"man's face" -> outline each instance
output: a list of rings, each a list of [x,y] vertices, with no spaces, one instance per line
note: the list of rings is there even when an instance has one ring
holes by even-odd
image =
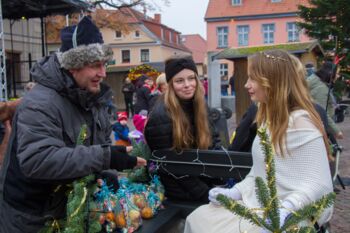
[[[78,85],[81,89],[84,89],[94,94],[96,94],[100,92],[100,84],[102,81],[106,76],[106,70],[105,63],[101,61],[102,62],[96,62],[85,66],[79,69],[74,69],[68,70],[72,73],[73,77]]]

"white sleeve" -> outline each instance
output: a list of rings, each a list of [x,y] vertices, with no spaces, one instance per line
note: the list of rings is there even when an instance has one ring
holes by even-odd
[[[298,209],[310,203],[319,199],[324,195],[332,192],[333,188],[327,154],[327,150],[321,133],[316,128],[310,119],[308,115],[303,114],[296,117],[294,120],[292,129],[287,130],[287,142],[289,153],[286,157],[282,159],[280,164],[281,172],[277,174],[277,179],[280,179],[281,184],[291,191],[283,199],[290,202]]]

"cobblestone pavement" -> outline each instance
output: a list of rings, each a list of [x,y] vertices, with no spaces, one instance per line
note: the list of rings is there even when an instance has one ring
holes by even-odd
[[[330,222],[331,226],[331,233],[350,233],[350,116],[346,116],[344,122],[338,124],[344,135],[344,139],[337,141],[343,148],[340,159],[339,173],[346,186],[345,191],[338,183],[336,186],[340,191],[337,195],[335,204],[334,213],[332,218]],[[230,136],[236,127],[234,114],[228,121],[228,125]]]
[[[340,175],[346,186],[346,188],[344,191],[340,185],[335,186],[341,191],[337,195],[335,205],[333,217],[331,221],[331,233],[350,233],[350,118],[348,115],[343,122],[338,124],[339,127],[342,131],[344,135],[344,139],[337,141],[344,148],[341,154],[339,167],[340,171]]]

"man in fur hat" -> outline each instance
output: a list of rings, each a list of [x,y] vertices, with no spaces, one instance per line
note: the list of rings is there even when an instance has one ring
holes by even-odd
[[[60,219],[64,218],[67,201],[67,184],[79,178],[108,169],[124,169],[147,165],[146,161],[141,158],[131,157],[110,144],[111,127],[107,112],[107,104],[112,95],[109,87],[101,82],[106,75],[106,69],[105,65],[113,56],[112,50],[103,44],[102,36],[99,30],[88,17],[84,17],[77,25],[64,28],[61,32],[62,45],[60,52],[44,58],[35,65],[31,72],[37,84],[31,91],[24,96],[13,118],[13,128],[2,169],[0,173],[0,232],[12,233],[23,232],[30,233],[38,232],[44,225],[47,220]],[[77,145],[78,137],[83,125],[87,125],[87,130],[82,145]]]

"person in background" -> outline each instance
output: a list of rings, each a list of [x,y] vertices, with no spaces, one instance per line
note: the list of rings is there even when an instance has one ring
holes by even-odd
[[[0,168],[1,168],[5,154],[10,137],[11,131],[12,131],[12,127],[11,127],[13,115],[14,115],[17,107],[20,103],[22,99],[18,99],[16,100],[4,102],[0,102],[0,121],[1,127],[0,125],[1,130],[0,151]]]
[[[207,77],[204,77],[202,83],[204,90],[204,92],[205,100],[208,101],[208,91],[209,85]]]
[[[315,73],[315,68],[313,64],[311,63],[307,64],[305,66],[306,73],[306,77],[308,77],[313,74]]]
[[[147,110],[149,113],[150,107],[150,102],[152,98],[153,97],[151,93],[155,90],[153,78],[146,76],[139,77],[143,79],[144,79],[144,83],[141,87],[136,90],[136,102],[134,107],[135,111],[135,114],[137,114],[142,110]]]
[[[10,137],[12,129],[12,118],[18,105],[19,105],[21,101],[21,97],[19,99],[11,101],[5,102],[1,102],[0,105],[0,169],[2,165],[6,150]],[[31,91],[35,84],[34,82],[28,82],[24,87],[24,95],[30,91]]]
[[[162,94],[164,94],[166,91],[168,87],[168,85],[166,79],[165,73],[163,73],[159,75],[156,80],[156,89]]]
[[[313,104],[308,91],[304,72],[299,71],[300,61],[284,50],[272,50],[256,53],[248,58],[248,79],[245,87],[248,91],[252,101],[259,103],[256,119],[257,127],[266,127],[274,152],[276,187],[278,191],[277,197],[280,201],[279,212],[281,226],[289,214],[333,191],[332,181],[327,157],[329,145],[327,137],[321,120]],[[248,175],[240,182],[228,189],[218,187],[210,190],[209,195],[210,204],[199,207],[187,217],[184,233],[191,233],[203,232],[212,233],[227,233],[238,232],[260,233],[266,231],[250,222],[235,215],[219,204],[216,199],[218,194],[222,194],[241,203],[248,208],[260,209],[260,204],[256,194],[255,178],[260,177],[266,182],[266,172],[265,155],[261,146],[259,137],[255,137],[252,149],[253,165]],[[329,221],[332,215],[332,207],[324,210],[317,219],[319,225]],[[312,221],[306,221],[302,223],[310,225]]]
[[[122,91],[124,95],[124,99],[126,110],[127,116],[128,118],[133,116],[134,114],[133,97],[134,91],[135,93],[135,88],[133,84],[129,78],[127,78],[126,77],[125,82],[122,87]]]
[[[103,44],[103,39],[99,30],[89,17],[83,17],[77,25],[66,27],[61,31],[61,47],[59,52],[43,58],[34,65],[31,73],[37,85],[22,98],[13,118],[13,128],[2,168],[0,172],[0,232],[23,233],[36,233],[42,229],[47,221],[65,219],[69,186],[73,181],[88,175],[110,169],[128,169],[138,166],[145,166],[147,161],[138,157],[133,157],[121,152],[114,146],[110,145],[111,126],[107,112],[107,103],[113,93],[110,88],[102,82],[106,75],[106,62],[112,59],[113,55],[112,49]],[[87,131],[82,140],[82,144],[77,145],[79,135],[85,126]]]
[[[128,136],[129,134],[129,128],[127,124],[127,118],[128,120],[127,113],[125,112],[120,112],[119,114],[118,112],[118,117],[117,122],[113,125],[113,129],[115,140],[115,145],[128,146],[132,145],[130,143],[130,141]]]
[[[162,149],[174,149],[178,151],[191,148],[208,149],[214,147],[213,142],[216,141],[211,130],[211,125],[208,119],[208,112],[206,102],[205,102],[203,89],[199,81],[197,69],[192,57],[172,57],[165,61],[165,67],[166,79],[168,83],[168,89],[157,102],[149,115],[144,132],[145,140],[152,151]],[[177,179],[163,171],[159,171],[161,181],[165,188],[165,195],[170,199],[174,200],[197,201],[207,201],[207,195],[212,183],[201,177],[186,177]]]
[[[32,88],[37,84],[34,82],[29,82],[25,85],[24,90],[25,94],[26,93],[30,91],[31,89],[32,91]]]
[[[231,93],[232,96],[235,96],[235,80],[234,82],[235,77],[234,74],[230,77],[229,82]]]
[[[156,102],[159,98],[161,95],[165,93],[168,87],[168,86],[165,75],[164,73],[163,73],[159,75],[156,80],[156,86],[154,90],[151,94],[151,98],[149,101],[149,111],[151,111]]]
[[[323,63],[320,69],[316,72],[305,78],[306,79],[311,96],[314,101],[326,110],[329,117],[328,118],[329,125],[331,130],[330,131],[331,134],[338,139],[343,139],[343,134],[336,124],[332,118],[334,114],[334,109],[330,90],[328,86],[331,82],[331,80],[333,73],[333,65],[331,61],[327,61]]]
[[[135,130],[131,131],[129,134],[129,138],[132,139],[132,138],[136,140],[136,142],[143,141],[144,141],[144,135],[143,135],[145,124],[147,120],[147,118],[148,112],[145,110],[141,110],[139,114],[135,114],[133,118],[133,123],[135,127]]]
[[[221,77],[221,94],[222,96],[226,96],[228,95],[228,91],[229,83],[228,77],[229,76],[225,75]]]

